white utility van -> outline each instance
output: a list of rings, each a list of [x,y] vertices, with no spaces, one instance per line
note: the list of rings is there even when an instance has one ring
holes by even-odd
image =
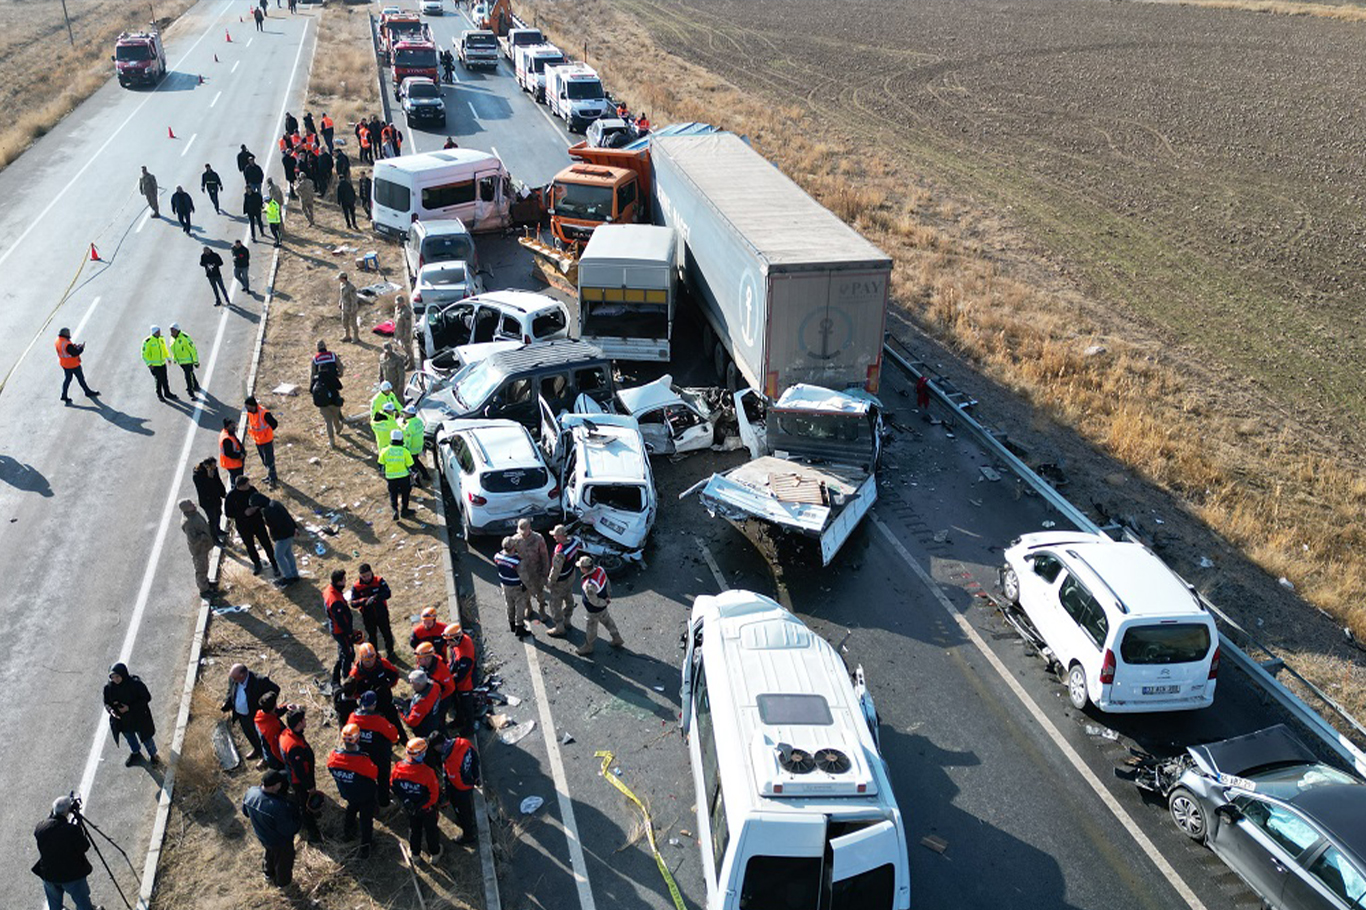
[[[597,345],[613,360],[669,362],[671,355],[671,336],[679,271],[676,258],[677,246],[673,228],[637,224],[609,225],[596,227],[580,258],[578,275],[580,336]]]
[[[682,676],[681,723],[692,765],[707,910],[759,907],[774,910],[904,910],[910,906],[909,864],[902,820],[878,746],[876,712],[863,684],[861,667],[852,679],[836,650],[773,600],[751,592],[729,591],[716,596],[698,596],[691,612]]]
[[[377,233],[403,239],[414,221],[459,219],[473,232],[500,230],[511,225],[510,206],[514,195],[509,175],[500,159],[489,153],[471,149],[452,149],[378,160],[373,168],[372,220]]]
[[[607,114],[611,108],[598,74],[592,67],[582,63],[571,63],[562,65],[544,67],[545,82],[544,86],[545,100],[552,113],[565,120],[569,132],[584,132],[589,124]]]
[[[522,90],[531,94],[534,100],[540,102],[544,100],[545,77],[543,72],[547,66],[556,66],[566,63],[567,59],[561,50],[552,44],[523,45],[515,49],[514,56],[515,79]]]
[[[1080,711],[1090,702],[1103,712],[1152,712],[1202,709],[1213,704],[1220,655],[1218,633],[1213,619],[1192,588],[1143,545],[1098,534],[1054,531],[1025,534],[1007,547],[1000,582],[1004,596],[1029,622],[1020,630],[1037,641],[1043,654],[1063,670],[1071,703]]]

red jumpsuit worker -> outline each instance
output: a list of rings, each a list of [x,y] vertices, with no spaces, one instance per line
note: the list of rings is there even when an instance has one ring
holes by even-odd
[[[472,636],[465,634],[459,621],[447,625],[444,635],[449,656],[448,665],[456,687],[454,706],[457,728],[462,736],[472,736],[475,722],[473,693],[474,685],[474,670],[476,658],[475,646]]]
[[[359,728],[361,749],[375,764],[379,772],[377,797],[379,807],[387,807],[391,803],[389,781],[392,764],[392,747],[399,737],[399,729],[380,713],[377,706],[378,700],[375,692],[367,691],[360,696],[358,708],[350,717],[350,722]]]
[[[419,856],[425,832],[428,855],[433,858],[440,856],[438,804],[440,786],[436,772],[424,762],[427,746],[425,739],[415,737],[409,740],[405,752],[407,756],[394,767],[390,783],[409,818],[409,844],[414,858]]]
[[[280,748],[280,737],[284,730],[284,723],[281,717],[285,709],[277,707],[277,692],[265,691],[259,701],[259,707],[253,718],[255,728],[261,740],[263,757],[257,768],[267,767],[279,770],[285,770],[284,756]]]
[[[364,642],[357,649],[357,660],[349,675],[360,683],[359,692],[374,692],[377,698],[378,711],[396,727],[400,724],[399,717],[394,705],[392,692],[400,677],[398,669],[390,661],[379,657],[372,642]]]
[[[340,796],[346,803],[344,818],[344,838],[349,839],[356,834],[358,820],[360,839],[360,859],[369,858],[373,837],[373,823],[378,791],[378,767],[361,749],[361,728],[355,724],[346,724],[341,731],[341,746],[329,755],[326,765],[336,784]]]
[[[414,670],[408,675],[409,682],[414,691],[403,719],[413,735],[425,737],[438,730],[440,723],[439,707],[441,687],[430,679],[423,670]]]
[[[471,740],[461,737],[455,737],[443,766],[447,783],[448,797],[455,808],[461,835],[455,842],[460,844],[476,840],[477,833],[473,799],[473,788],[481,785],[479,758]]]
[[[422,609],[420,622],[414,626],[410,638],[410,646],[415,650],[422,642],[430,642],[441,656],[447,657],[446,643],[443,636],[448,626],[437,619],[438,612],[434,606]]]
[[[305,710],[297,708],[287,712],[285,728],[280,735],[279,745],[290,779],[292,797],[299,806],[309,841],[314,844],[322,840],[316,817],[308,805],[310,796],[317,791],[314,752],[304,737],[305,724]]]
[[[323,591],[325,612],[330,622],[330,632],[337,646],[337,656],[332,673],[332,683],[334,687],[340,686],[341,678],[351,672],[355,659],[355,635],[351,608],[345,597],[345,585],[346,575],[344,570],[338,569],[331,573],[331,583]]]
[[[440,692],[437,710],[438,716],[438,728],[444,732],[448,717],[453,707],[456,685],[446,661],[436,653],[434,646],[429,642],[424,642],[416,648],[417,667],[425,672],[434,684],[439,687]]]

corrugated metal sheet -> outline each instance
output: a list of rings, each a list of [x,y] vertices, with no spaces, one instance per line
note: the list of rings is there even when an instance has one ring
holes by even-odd
[[[652,136],[651,157],[667,157],[698,189],[771,266],[770,271],[800,270],[804,266],[828,267],[834,264],[872,268],[891,268],[890,258],[808,195],[790,179],[731,132],[702,135]]]

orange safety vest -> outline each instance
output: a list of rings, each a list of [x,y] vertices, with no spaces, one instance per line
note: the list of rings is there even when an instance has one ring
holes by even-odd
[[[229,450],[227,445],[230,440],[236,445],[236,439],[226,428],[221,431],[219,439],[220,461],[221,466],[225,469],[239,469],[243,467],[245,461],[240,457],[234,457],[228,454]]]
[[[369,148],[370,144],[370,132],[368,128],[362,127],[358,132],[358,140],[361,148]]]
[[[273,441],[273,430],[266,421],[266,416],[269,412],[265,407],[258,404],[255,413],[247,410],[248,426],[248,432],[253,441],[258,445],[266,444]]]
[[[79,355],[74,355],[69,352],[68,347],[71,343],[69,338],[58,336],[56,340],[56,351],[60,366],[65,369],[72,369],[81,366],[81,360]]]
[[[286,151],[288,147],[288,143],[287,138],[282,136],[282,137],[279,141],[279,147],[282,152]]]
[[[334,121],[330,117],[325,115],[321,120],[321,127],[325,130],[334,128]]]

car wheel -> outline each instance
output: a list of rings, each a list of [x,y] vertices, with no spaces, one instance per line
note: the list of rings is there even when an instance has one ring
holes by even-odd
[[[1001,578],[1001,586],[1003,595],[1010,605],[1018,608],[1020,594],[1019,579],[1014,569],[1007,565],[1002,569]]]
[[[460,510],[461,516],[461,526],[463,539],[468,543],[471,541],[473,532],[471,526],[468,511],[463,506]]]
[[[1073,663],[1067,673],[1067,684],[1069,700],[1073,707],[1079,710],[1085,709],[1089,701],[1085,671],[1080,663]]]
[[[1188,837],[1199,842],[1204,842],[1207,834],[1207,825],[1204,809],[1196,796],[1185,787],[1177,787],[1170,794],[1168,798],[1169,811],[1176,826]]]

